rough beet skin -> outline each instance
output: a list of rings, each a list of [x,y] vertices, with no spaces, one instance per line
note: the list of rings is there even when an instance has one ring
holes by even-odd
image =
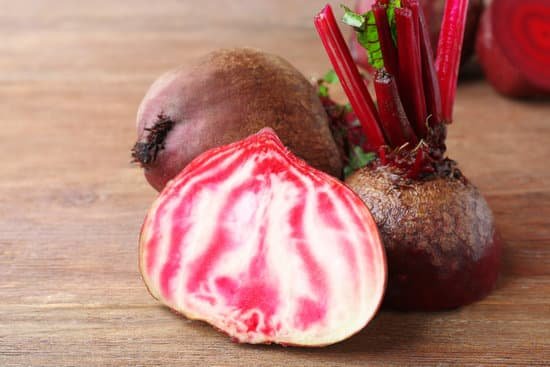
[[[313,166],[336,177],[341,177],[342,164],[337,147],[331,135],[326,114],[312,85],[292,66],[282,58],[252,49],[230,49],[213,52],[198,60],[191,66],[172,71],[160,77],[150,88],[140,106],[137,118],[138,140],[132,152],[134,159],[144,167],[146,178],[153,187],[159,191],[193,159],[206,150],[240,140],[267,126],[272,127],[284,142],[293,152]]]
[[[411,180],[403,177],[401,173],[387,166],[362,168],[345,181],[362,199],[371,211],[378,225],[386,251],[388,263],[388,287],[384,302],[387,307],[405,310],[436,310],[453,308],[479,300],[492,290],[497,280],[501,250],[501,244],[497,237],[491,211],[483,197],[475,187],[456,169],[446,175],[435,175],[422,179]]]
[[[169,307],[192,319],[204,320],[240,342],[311,346],[321,346],[338,342],[361,330],[375,314],[383,297],[386,277],[386,265],[384,251],[376,225],[370,213],[359,197],[338,180],[309,166],[286,149],[271,129],[264,130],[239,142],[209,150],[192,161],[174,180],[170,181],[154,203],[145,220],[140,237],[140,267],[143,278],[151,294]]]

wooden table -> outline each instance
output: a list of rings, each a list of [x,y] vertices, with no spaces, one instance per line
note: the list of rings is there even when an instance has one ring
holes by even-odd
[[[0,297],[0,366],[354,366],[377,365],[549,365],[550,361],[550,106],[548,102],[517,102],[498,97],[483,81],[463,84],[459,89],[455,124],[450,128],[449,152],[486,195],[506,243],[502,278],[496,291],[484,301],[447,313],[397,313],[384,311],[360,334],[342,343],[323,349],[308,349],[237,345],[204,323],[184,320],[162,307],[148,295],[137,270],[137,239],[141,221],[155,194],[143,178],[140,170],[130,164],[129,151],[135,138],[134,122],[137,106],[148,85],[161,72],[211,49],[239,45],[259,47],[287,58],[308,76],[319,76],[329,65],[312,26],[312,16],[324,1],[257,0],[223,1],[78,1],[0,0]]]

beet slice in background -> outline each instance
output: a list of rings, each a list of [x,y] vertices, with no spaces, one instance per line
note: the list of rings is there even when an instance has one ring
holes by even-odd
[[[370,213],[359,197],[336,179],[309,166],[286,149],[271,129],[265,129],[241,141],[207,151],[194,160],[163,190],[146,217],[140,239],[140,267],[144,281],[153,296],[169,307],[192,319],[204,320],[240,342],[312,346],[321,346],[338,342],[361,330],[375,314],[383,297],[386,279],[385,254],[376,225]]]
[[[484,13],[477,36],[476,49],[480,63],[488,80],[499,93],[511,97],[528,97],[540,95],[550,96],[550,2],[543,0],[501,0],[492,2],[488,9]]]

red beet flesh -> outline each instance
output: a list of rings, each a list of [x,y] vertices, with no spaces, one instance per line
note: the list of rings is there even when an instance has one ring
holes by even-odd
[[[382,299],[386,278],[385,255],[375,222],[360,198],[338,180],[309,166],[285,148],[272,130],[266,129],[239,142],[207,151],[194,160],[163,190],[146,217],[140,237],[140,267],[143,278],[151,294],[169,307],[192,319],[204,320],[240,342],[312,346],[322,346],[343,340],[363,328],[375,314]]]
[[[512,97],[528,97],[540,95],[550,96],[550,24],[550,2],[542,0],[501,0],[493,2],[485,12],[482,19],[477,37],[476,50],[480,62],[487,78],[496,90],[504,95]]]
[[[312,85],[299,71],[282,58],[255,49],[237,49],[218,50],[203,57],[191,64],[161,76],[150,88],[140,106],[137,118],[138,141],[133,150],[133,158],[143,166],[145,175],[150,184],[159,191],[193,159],[206,150],[240,140],[267,126],[272,127],[291,150],[314,167],[337,177],[341,176],[342,164],[337,147],[331,135],[326,114]]]

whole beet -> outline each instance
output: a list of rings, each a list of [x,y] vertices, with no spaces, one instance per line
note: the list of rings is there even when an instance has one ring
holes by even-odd
[[[491,211],[479,191],[456,170],[450,175],[433,177],[429,179],[409,180],[386,166],[375,168],[366,167],[351,175],[345,182],[360,196],[372,213],[378,225],[387,254],[388,268],[388,286],[384,302],[390,308],[405,310],[436,310],[453,308],[473,302],[482,298],[494,288],[498,275],[501,251],[501,244],[495,231]]]
[[[198,60],[191,66],[172,71],[162,76],[150,87],[139,108],[137,119],[138,140],[133,150],[133,158],[144,167],[146,179],[158,192],[193,159],[208,149],[238,141],[266,127],[273,128],[287,147],[314,167],[337,177],[341,176],[342,162],[328,125],[328,118],[314,88],[302,74],[282,58],[252,49],[243,48],[215,51]]]

